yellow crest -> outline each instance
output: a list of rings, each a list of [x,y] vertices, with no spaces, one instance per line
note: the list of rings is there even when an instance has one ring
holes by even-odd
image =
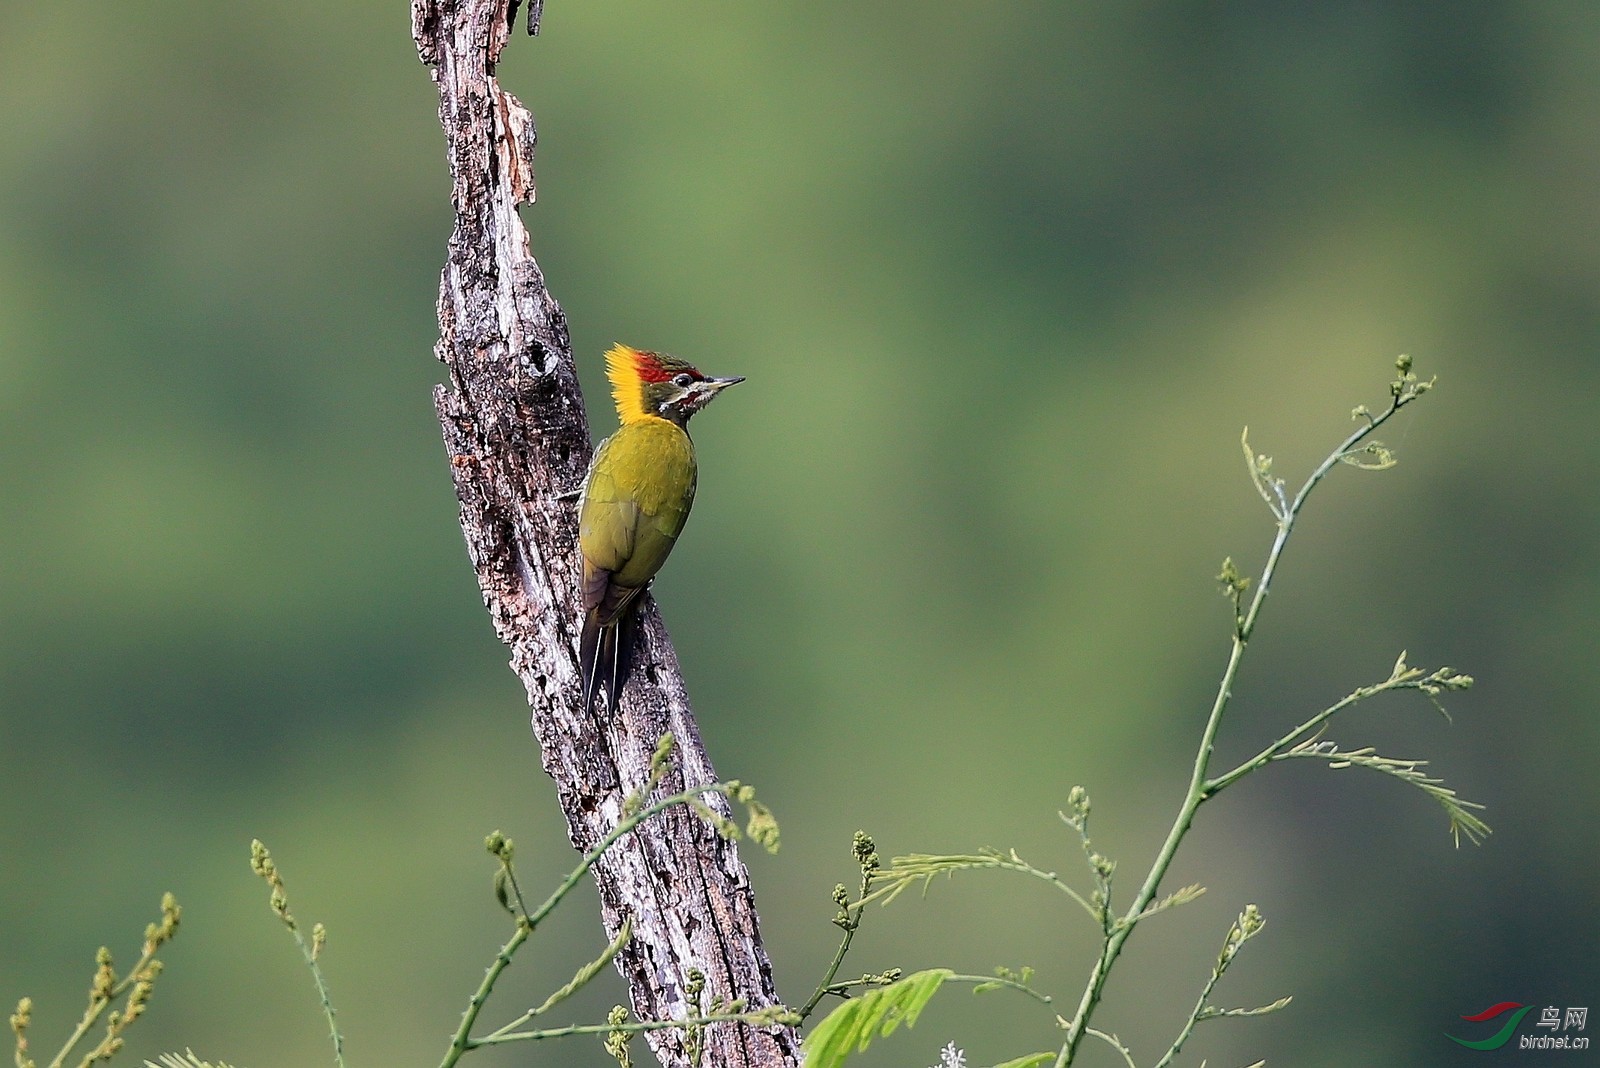
[[[620,419],[625,424],[645,418],[661,418],[656,408],[659,401],[648,401],[647,396],[653,389],[658,392],[664,384],[671,383],[676,376],[687,374],[698,380],[702,377],[690,364],[678,358],[656,352],[640,350],[618,343],[606,353],[607,373],[613,388],[613,396]]]
[[[605,355],[608,378],[612,386],[613,397],[620,420],[624,423],[632,422],[653,414],[645,411],[642,398],[643,386],[646,376],[644,364],[651,363],[652,355],[617,342]]]

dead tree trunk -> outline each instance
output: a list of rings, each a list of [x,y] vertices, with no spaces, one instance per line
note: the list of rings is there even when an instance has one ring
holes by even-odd
[[[675,769],[663,792],[716,780],[687,701],[673,649],[653,603],[642,615],[639,662],[617,718],[582,708],[576,647],[580,607],[574,506],[556,497],[578,486],[592,451],[565,321],[531,253],[517,207],[534,200],[532,115],[494,77],[495,64],[511,33],[517,0],[412,0],[413,37],[438,86],[455,215],[438,307],[441,337],[435,349],[450,378],[434,395],[460,506],[460,520],[489,614],[527,691],[544,768],[554,778],[574,847],[585,852],[619,820],[623,799],[645,780],[656,740],[669,730],[677,741]],[[608,851],[593,870],[609,935],[631,916],[633,936],[616,960],[641,1020],[683,1018],[696,1014],[685,992],[687,972],[696,967],[707,976],[705,998],[743,999],[750,1009],[777,1003],[770,964],[760,941],[748,875],[733,846],[690,810],[679,805],[643,825]],[[725,1068],[791,1068],[799,1061],[794,1030],[717,1023],[706,1030],[704,1064]],[[665,1068],[688,1068],[679,1031],[651,1032],[650,1043]]]

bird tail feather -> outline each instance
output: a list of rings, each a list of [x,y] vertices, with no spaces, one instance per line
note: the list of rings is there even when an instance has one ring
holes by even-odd
[[[591,611],[586,616],[580,642],[580,655],[583,679],[583,694],[585,709],[591,709],[602,685],[606,693],[606,712],[615,713],[623,689],[631,672],[638,631],[637,604],[628,604],[607,623],[601,625],[599,612]]]
[[[584,708],[586,712],[593,707],[594,699],[601,681],[599,669],[605,652],[606,638],[611,628],[601,626],[594,611],[586,613],[580,640],[580,663],[582,676]]]

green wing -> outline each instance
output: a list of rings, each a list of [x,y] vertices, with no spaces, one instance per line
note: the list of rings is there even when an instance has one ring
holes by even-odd
[[[692,507],[696,486],[696,468],[692,447],[684,430],[665,420],[648,420],[627,425],[600,444],[585,485],[579,518],[580,543],[588,571],[609,571],[611,584],[629,587],[645,587],[668,557]]]

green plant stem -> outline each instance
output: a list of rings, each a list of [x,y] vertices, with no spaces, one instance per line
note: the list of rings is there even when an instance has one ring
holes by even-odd
[[[808,1017],[827,994],[837,992],[839,987],[847,987],[857,983],[834,984],[834,979],[848,951],[860,921],[859,916],[863,904],[859,902],[853,906],[847,906],[847,916],[851,912],[856,913],[844,928],[844,933],[840,943],[821,981],[806,1003],[797,1011],[802,1022]]]
[[[1128,1068],[1137,1068],[1130,1051],[1115,1034],[1101,1031],[1092,1027],[1087,1029],[1087,1034],[1100,1039],[1110,1046],[1120,1054]]]
[[[1168,1068],[1190,1037],[1205,1011],[1209,997],[1223,973],[1222,968],[1213,968],[1204,985],[1192,1011],[1168,1050],[1153,1068]]]
[[[725,793],[727,788],[724,783],[712,783],[691,788],[655,802],[622,820],[598,842],[540,907],[528,916],[529,927],[536,927],[582,879],[600,858],[613,844],[640,824],[657,814],[676,805],[689,802],[707,793]]]
[[[946,983],[959,982],[971,983],[978,987],[987,985],[1014,989],[1024,993],[1043,1004],[1051,1004],[1053,999],[1025,984],[1018,981],[992,975],[987,976],[979,975],[952,974],[945,977],[942,981]],[[884,986],[889,984],[876,978],[865,978],[830,984],[824,992],[848,998],[848,990],[853,987]]]
[[[1082,994],[1056,1062],[1056,1068],[1069,1067],[1088,1028],[1091,1017],[1102,996],[1111,969],[1145,908],[1152,902],[1201,804],[1215,793],[1215,785],[1206,779],[1214,745],[1247,644],[1258,622],[1280,560],[1298,516],[1313,489],[1346,456],[1418,394],[1397,390],[1391,405],[1377,417],[1367,417],[1365,424],[1352,433],[1314,470],[1286,508],[1279,514],[1278,529],[1247,612],[1237,619],[1227,666],[1221,678],[1193,765],[1188,790],[1157,857],[1130,907],[1110,930]]]
[[[290,926],[290,930],[312,974],[322,1008],[330,1030],[330,1036],[334,1049],[335,1062],[338,1068],[345,1068],[345,1061],[343,1055],[343,1040],[337,1024],[335,1012],[326,978],[310,947],[301,934],[297,926]]]
[[[842,925],[844,934],[832,960],[817,988],[799,1011],[799,1018],[803,1022],[816,1007],[828,992],[849,949],[854,936],[860,925],[862,912],[865,906],[874,873],[879,870],[876,853],[872,852],[870,862],[863,862],[861,883],[857,901],[853,906],[846,902],[843,906]]]
[[[98,1004],[91,1004],[62,1049],[50,1063],[48,1068],[60,1068],[72,1051],[83,1039],[98,1020],[110,1003],[109,999]]]
[[[539,924],[583,878],[613,844],[640,824],[662,811],[675,805],[689,802],[707,793],[726,792],[726,784],[715,783],[694,787],[651,804],[624,818],[592,847],[562,882],[535,911],[519,916],[517,929],[495,957],[478,988],[471,998],[439,1068],[452,1068],[468,1050],[512,1037],[539,1036],[543,1032],[523,1032],[515,1035],[472,1039],[470,1033],[497,980],[511,962],[511,958]],[[607,1027],[599,1027],[602,1032],[616,1029]]]
[[[470,1038],[470,1032],[500,975],[510,963],[515,952],[532,933],[532,928],[525,916],[519,918],[514,934],[501,948],[492,962],[479,986],[473,994],[444,1059],[441,1063],[441,1068],[447,1068],[457,1063],[463,1054],[479,1043]]]
[[[1043,1004],[1052,1004],[1052,998],[1021,982],[999,976],[986,976],[955,974],[947,977],[945,982],[968,982],[980,986],[989,985],[1014,989],[1024,993]]]
[[[71,1055],[74,1049],[97,1023],[108,1008],[129,991],[152,961],[158,948],[153,946],[141,955],[138,961],[122,980],[115,984],[105,1000],[92,1000],[78,1024],[60,1051],[49,1064],[47,1068],[60,1068]]]
[[[511,1032],[546,1012],[585,986],[601,970],[612,961],[631,937],[632,917],[626,917],[617,935],[599,957],[580,968],[569,983],[548,997],[543,1004],[529,1010],[519,1017],[485,1037],[492,1037]]]
[[[1087,1030],[1090,1018],[1103,993],[1110,971],[1140,915],[1155,897],[1159,885],[1192,823],[1196,811],[1205,798],[1205,773],[1214,742],[1246,645],[1246,639],[1236,632],[1227,667],[1217,693],[1193,767],[1189,789],[1177,816],[1142,886],[1129,909],[1104,938],[1101,950],[1068,1028],[1068,1035],[1057,1059],[1057,1068],[1065,1068],[1070,1064]],[[1280,551],[1284,538],[1281,530],[1273,551]],[[1265,578],[1256,595],[1258,602],[1266,585]]]
[[[679,1020],[646,1021],[620,1024],[572,1025],[556,1028],[500,1034],[473,1040],[472,1046],[486,1046],[524,1040],[538,1040],[585,1035],[646,1032],[674,1028],[687,1028],[725,1022],[747,1023],[756,1025],[780,1023],[770,1012],[750,1013],[716,1013]]]
[[[929,886],[934,876],[961,870],[992,869],[1018,872],[1045,882],[1066,895],[1086,911],[1097,924],[1103,924],[1102,912],[1053,872],[1038,868],[1023,860],[1013,852],[1009,857],[995,853],[930,857],[920,854],[898,857],[889,869],[875,873],[871,880],[885,884],[863,897],[857,904],[862,906],[881,899],[886,904],[918,880]],[[935,866],[924,866],[923,861],[937,861]]]
[[[1368,698],[1390,690],[1407,688],[1409,683],[1398,679],[1391,679],[1375,685],[1360,688],[1314,715],[1230,771],[1210,781],[1207,785],[1208,796],[1214,796],[1246,775],[1266,765],[1285,750],[1310,735],[1336,714]]]

